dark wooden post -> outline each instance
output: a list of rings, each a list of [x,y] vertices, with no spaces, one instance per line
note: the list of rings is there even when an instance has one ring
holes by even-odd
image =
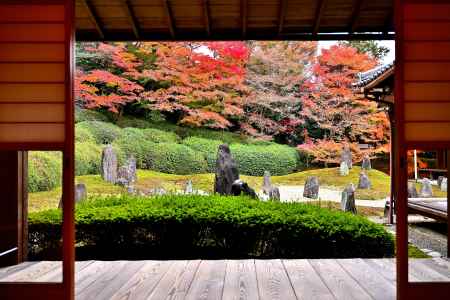
[[[4,266],[17,264],[26,260],[27,252],[27,192],[27,153],[23,151],[0,151],[0,181],[2,189],[0,199],[0,266]]]
[[[448,181],[450,178],[450,152],[447,148],[445,151],[447,164],[447,228],[448,226],[447,233],[447,257],[449,257],[450,259],[450,220],[449,216],[450,200],[450,192],[448,186]]]

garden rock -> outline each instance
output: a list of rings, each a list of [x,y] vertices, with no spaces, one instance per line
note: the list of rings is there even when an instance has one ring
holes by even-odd
[[[367,155],[366,154],[363,158],[361,167],[363,168],[361,169],[370,170],[371,168],[371,161],[369,156]]]
[[[432,197],[433,195],[432,189],[431,182],[428,178],[423,178],[421,184],[420,193],[419,191],[419,196],[423,198]]]
[[[408,182],[407,190],[408,194],[408,198],[418,198],[419,196],[417,191],[415,182]]]
[[[277,187],[272,187],[270,191],[269,192],[269,199],[275,201],[280,201],[281,198],[279,188]]]
[[[219,146],[216,163],[215,181],[214,192],[223,195],[232,195],[232,186],[235,181],[239,179],[239,174],[238,170],[237,165],[231,154],[229,146],[227,144],[223,144]]]
[[[349,169],[353,168],[352,167],[352,153],[350,148],[347,144],[343,149],[342,151],[341,158],[341,162],[345,161],[346,162]]]
[[[167,193],[167,192],[164,188],[160,187],[155,187],[157,188],[150,189],[148,192],[149,195],[154,195],[159,196],[166,195]]]
[[[187,194],[193,194],[194,192],[192,180],[188,180],[185,185],[184,193]]]
[[[371,183],[368,176],[365,172],[361,172],[359,176],[358,189],[370,189],[371,187]]]
[[[75,190],[74,199],[75,203],[81,202],[87,198],[87,189],[85,184],[81,183],[75,185]],[[60,198],[58,208],[62,208],[62,198]]]
[[[440,190],[443,191],[447,191],[448,183],[447,183],[448,181],[446,177],[445,176],[442,180],[441,184],[440,185]]]
[[[312,199],[318,199],[319,191],[319,182],[317,177],[315,176],[308,176],[306,180],[303,193],[303,197],[309,198]]]
[[[250,197],[256,199],[258,198],[256,193],[253,189],[249,187],[247,183],[239,179],[238,179],[234,181],[231,187],[231,194],[235,196],[245,195]]]
[[[340,164],[340,166],[339,170],[340,176],[345,176],[349,175],[349,169],[347,163],[344,161],[343,160]]]
[[[438,175],[437,184],[440,188],[443,179],[446,177],[443,176],[439,176]]]
[[[116,183],[117,177],[117,156],[112,146],[108,145],[103,149],[102,153],[101,170],[101,175],[103,179],[104,180],[111,183]]]
[[[269,194],[270,190],[272,189],[272,185],[270,176],[270,172],[268,171],[264,171],[263,183],[262,190],[265,194]]]
[[[351,183],[343,190],[341,198],[341,209],[346,212],[350,212],[354,214],[356,214],[357,213],[355,201],[355,190],[354,185]]]

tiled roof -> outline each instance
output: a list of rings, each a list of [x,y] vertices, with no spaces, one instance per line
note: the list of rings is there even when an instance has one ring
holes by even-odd
[[[355,87],[363,87],[367,85],[371,82],[375,80],[385,73],[395,67],[395,63],[393,60],[393,62],[380,66],[365,72],[358,73],[358,80],[352,84]]]

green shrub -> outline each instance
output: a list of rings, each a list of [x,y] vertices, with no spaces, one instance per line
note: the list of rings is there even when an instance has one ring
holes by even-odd
[[[88,142],[77,142],[75,145],[75,174],[78,176],[82,175],[95,174],[99,174],[100,172],[101,165],[102,147],[94,143]]]
[[[149,122],[145,120],[133,117],[127,116],[125,116],[120,118],[116,121],[116,125],[123,128],[129,127],[138,128],[142,128],[140,129],[147,128],[151,128],[152,126],[153,125]]]
[[[263,146],[255,145],[232,144],[230,147],[232,155],[238,164],[239,171],[241,174],[255,176],[260,176],[264,175],[264,171],[269,171],[273,175],[284,175],[292,173],[298,168],[298,153],[296,149],[288,146],[275,144]]]
[[[207,164],[203,154],[184,145],[173,143],[155,143],[153,148],[147,154],[146,160],[150,169],[157,171],[166,173],[183,175],[184,174],[205,173],[207,169]]]
[[[81,126],[76,126],[75,129],[75,142],[88,142],[95,143],[95,139],[94,136],[88,128]]]
[[[75,113],[75,123],[77,123],[87,121],[97,121],[108,122],[109,118],[104,114],[95,110],[88,109],[84,109],[77,107],[76,106]]]
[[[62,171],[62,156],[60,152],[36,152],[32,151],[34,152],[29,152],[28,163],[28,191],[33,192],[48,191],[53,189],[61,185]]]
[[[207,171],[210,173],[214,173],[216,164],[217,157],[217,153],[219,145],[223,144],[223,142],[218,140],[213,140],[196,137],[190,137],[183,140],[183,144],[187,146],[196,151],[201,152],[205,156],[207,163]]]
[[[179,142],[179,138],[175,133],[171,132],[164,131],[157,129],[152,128],[148,128],[142,130],[143,133],[148,140],[155,143],[175,143]]]
[[[123,161],[127,157],[131,155],[135,157],[136,161],[137,168],[142,169],[148,169],[149,166],[146,160],[149,152],[155,147],[154,143],[148,141],[148,140],[140,129],[132,128],[124,128],[120,136],[114,141],[113,146],[115,148],[119,158],[119,161]]]
[[[359,257],[363,258],[394,257],[394,243],[392,235],[385,230],[382,225],[376,224],[360,216],[299,203],[260,202],[246,198],[233,197],[169,195],[169,196],[149,198],[128,196],[90,199],[79,204],[75,212],[76,230],[77,259],[199,259],[289,258],[346,258]],[[61,227],[60,210],[54,209],[35,213],[29,213],[29,257],[34,260],[53,259],[61,259],[53,254],[60,248],[60,237]]]
[[[86,129],[91,132],[94,137],[95,141],[100,144],[109,144],[113,142],[121,133],[121,129],[117,126],[111,123],[96,121],[85,121],[76,124],[75,129],[76,131],[82,128]]]

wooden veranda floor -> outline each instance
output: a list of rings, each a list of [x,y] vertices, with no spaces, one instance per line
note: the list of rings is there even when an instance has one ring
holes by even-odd
[[[391,259],[349,259],[277,260],[227,260],[153,261],[81,261],[76,263],[76,291],[77,299],[255,299],[381,299],[395,299],[395,261]],[[30,262],[0,270],[0,281],[57,281],[61,279],[61,262]],[[411,259],[410,275],[412,280],[423,281],[450,281],[450,262],[443,259]]]

